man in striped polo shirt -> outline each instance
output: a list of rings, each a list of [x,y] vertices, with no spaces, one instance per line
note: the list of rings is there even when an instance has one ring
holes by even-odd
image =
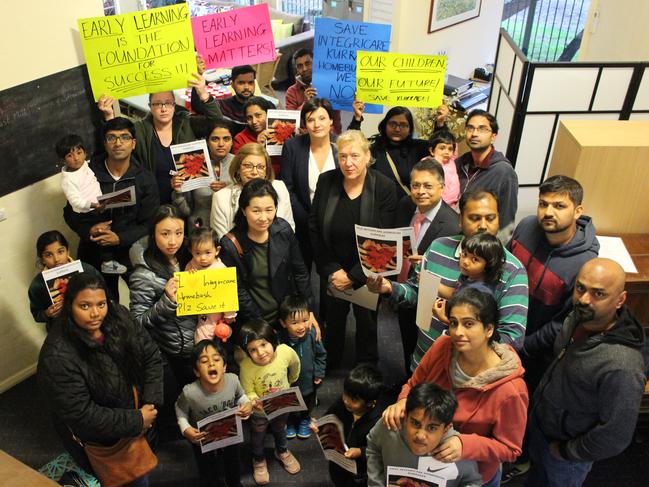
[[[423,265],[425,269],[440,277],[442,284],[454,288],[460,275],[459,262],[461,240],[480,232],[487,232],[495,236],[499,230],[498,201],[492,193],[482,190],[464,192],[459,203],[462,235],[439,238],[432,243],[425,254]],[[511,344],[517,351],[522,345],[525,335],[528,301],[528,283],[526,271],[518,259],[505,249],[506,260],[500,280],[495,290],[495,296],[499,309],[499,317],[498,330],[501,342]],[[368,286],[372,291],[390,295],[391,299],[400,306],[411,307],[417,306],[419,266],[414,266],[406,283],[392,282],[384,278],[368,279]],[[418,330],[417,345],[412,355],[411,370],[415,369],[423,356],[438,336],[448,327],[433,316],[429,331]]]

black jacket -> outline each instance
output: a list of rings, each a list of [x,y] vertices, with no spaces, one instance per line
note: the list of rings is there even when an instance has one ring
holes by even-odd
[[[448,236],[457,235],[461,233],[458,214],[443,201],[435,217],[428,227],[418,246],[417,251],[418,255],[424,255],[432,242],[438,238]],[[416,210],[416,206],[409,195],[402,197],[397,206],[395,222],[395,227],[409,227],[413,216]]]
[[[645,385],[645,363],[641,352],[644,342],[644,331],[641,325],[625,305],[619,310],[617,321],[613,328],[606,332],[584,337],[573,341],[573,335],[577,324],[573,313],[568,315],[555,343],[554,352],[557,357],[546,372],[534,395],[533,412],[541,430],[548,439],[560,441],[562,453],[569,459],[576,461],[597,461],[620,454],[629,444],[632,438]]]
[[[268,259],[270,290],[277,302],[281,303],[285,296],[295,292],[302,294],[310,303],[313,309],[313,294],[311,288],[309,273],[302,258],[297,240],[289,224],[283,219],[276,217],[269,229],[268,252]],[[241,258],[235,245],[226,234],[220,241],[222,249],[220,257],[223,263],[228,267],[236,267],[238,288],[239,307],[237,322],[242,323],[250,319],[263,317],[260,308],[249,293],[247,284],[252,263],[252,257],[250,249],[253,244],[248,237],[245,229],[236,226],[231,232],[237,239],[243,252]]]
[[[338,169],[322,174],[318,181],[309,220],[309,229],[315,262],[320,276],[325,279],[333,273],[342,268],[332,250],[331,231],[331,225],[343,188],[343,173]],[[393,182],[385,176],[377,171],[368,170],[363,187],[359,222],[353,222],[363,226],[379,228],[393,228],[396,205],[396,190]],[[366,280],[359,260],[351,269],[346,270],[352,280],[355,288],[362,286]]]
[[[90,165],[100,185],[102,193],[106,194],[133,186],[135,187],[136,205],[108,210],[102,213],[92,212],[83,214],[75,213],[68,202],[64,209],[64,219],[71,229],[77,233],[84,244],[97,245],[90,241],[89,229],[97,223],[112,220],[111,229],[120,237],[120,244],[116,247],[109,247],[113,249],[126,250],[136,241],[147,234],[148,225],[160,204],[157,186],[154,176],[148,171],[143,168],[132,158],[128,170],[119,180],[115,181],[106,168],[104,154],[92,158]]]
[[[352,413],[347,410],[341,398],[329,407],[326,414],[332,414],[336,415],[343,425],[345,439],[345,443],[348,448],[360,448],[362,453],[360,457],[356,459],[357,465],[357,474],[354,481],[359,485],[366,485],[367,471],[367,459],[366,454],[367,440],[367,436],[376,423],[380,420],[382,413],[389,403],[387,396],[381,396],[377,402],[376,406],[367,412],[355,422]],[[342,470],[336,465],[330,462],[330,466]],[[353,475],[348,472],[347,475]]]
[[[312,206],[309,189],[309,170],[310,138],[308,134],[304,134],[288,140],[284,145],[282,152],[281,174],[280,179],[285,183],[290,195],[293,214],[296,225],[296,233],[305,233],[308,239],[308,217]],[[335,136],[331,134],[331,147],[336,167],[338,167],[338,152],[335,143]]]
[[[48,335],[40,352],[37,371],[40,389],[49,403],[59,433],[66,446],[70,446],[70,430],[83,441],[87,441],[110,445],[122,438],[135,437],[143,431],[142,415],[134,406],[132,387],[103,346],[93,341],[83,332],[78,333],[79,341],[72,339],[63,329],[64,324],[57,320]],[[127,310],[119,305],[113,305],[119,307],[118,319],[127,321],[133,334],[137,334],[138,352],[144,364],[143,381],[136,385],[139,395],[140,404],[150,404],[161,405],[163,401],[162,361],[157,347],[143,328],[130,319]]]

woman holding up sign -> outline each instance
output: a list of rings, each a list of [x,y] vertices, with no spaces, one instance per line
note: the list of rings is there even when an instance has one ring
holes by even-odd
[[[177,303],[176,299],[177,283],[174,273],[183,270],[190,257],[184,242],[184,221],[180,212],[174,206],[162,205],[151,220],[149,235],[134,244],[129,255],[135,269],[129,280],[131,313],[136,322],[144,326],[160,348],[167,368],[172,371],[178,386],[183,386],[195,379],[190,359],[194,343],[195,316],[176,317]],[[165,387],[165,393],[173,394],[173,388]]]
[[[139,162],[153,173],[157,180],[161,204],[171,203],[172,187],[169,171],[175,169],[170,148],[173,144],[192,142],[201,136],[205,119],[213,121],[221,119],[221,111],[215,98],[208,92],[203,74],[205,63],[199,55],[197,59],[198,69],[187,82],[192,89],[191,98],[192,110],[201,116],[191,116],[190,112],[183,107],[176,104],[174,92],[150,93],[149,98],[150,113],[143,119],[134,121],[137,143],[135,147],[134,155]],[[112,98],[102,95],[96,103],[106,121],[115,117]]]
[[[414,122],[412,114],[407,107],[398,106],[390,109],[379,124],[379,133],[373,137],[371,152],[376,161],[374,168],[394,181],[398,187],[399,198],[409,194],[410,174],[413,166],[420,160],[428,155],[428,146],[427,141],[413,138]],[[354,101],[354,119],[348,128],[360,128],[360,121],[362,120],[363,102]]]

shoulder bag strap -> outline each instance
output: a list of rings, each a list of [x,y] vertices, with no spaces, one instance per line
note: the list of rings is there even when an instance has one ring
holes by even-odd
[[[388,162],[395,177],[396,181],[405,192],[406,194],[410,195],[410,190],[402,182],[398,172],[395,164],[388,151],[385,152],[385,154]]]
[[[240,258],[243,258],[243,251],[241,246],[238,240],[235,235],[231,232],[229,232],[224,235],[229,238],[235,247]]]

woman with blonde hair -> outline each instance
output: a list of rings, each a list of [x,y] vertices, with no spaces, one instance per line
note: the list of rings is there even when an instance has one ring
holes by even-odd
[[[287,221],[294,231],[295,227],[289,193],[284,183],[275,179],[270,157],[263,146],[258,143],[250,143],[242,146],[230,164],[229,173],[232,184],[213,194],[211,217],[211,228],[220,238],[233,228],[235,216],[239,206],[239,198],[243,185],[253,179],[264,179],[270,181],[278,196],[277,215]]]
[[[369,144],[362,132],[355,130],[348,130],[337,139],[339,168],[320,174],[316,188],[309,220],[309,225],[313,255],[321,281],[321,291],[331,287],[338,291],[360,288],[366,281],[358,256],[354,225],[382,228],[392,228],[396,206],[396,187],[391,180],[379,172],[368,170],[372,160]],[[345,328],[350,302],[322,293],[320,315],[326,323],[325,347],[328,351],[330,369],[339,366],[343,355]],[[377,312],[353,304],[354,315],[356,319],[356,362],[378,362],[377,339]]]

